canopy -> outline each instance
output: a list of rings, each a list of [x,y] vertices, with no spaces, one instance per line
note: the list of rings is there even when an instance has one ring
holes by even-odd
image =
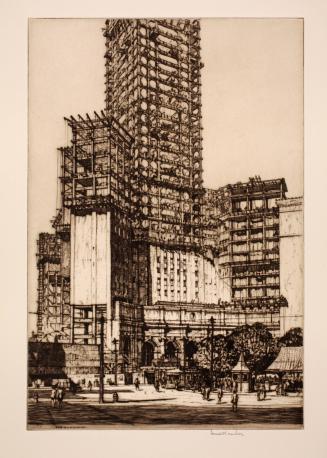
[[[282,347],[277,357],[273,363],[268,367],[267,372],[303,372],[303,346],[300,347]]]
[[[169,374],[180,374],[182,371],[180,369],[176,368],[177,369],[170,369],[166,371],[168,375]]]
[[[245,362],[243,353],[241,352],[239,360],[235,367],[232,370],[233,373],[237,372],[242,373],[246,373],[250,372],[250,371]]]

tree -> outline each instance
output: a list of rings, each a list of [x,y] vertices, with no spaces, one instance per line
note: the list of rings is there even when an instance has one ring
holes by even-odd
[[[223,377],[230,374],[232,369],[237,363],[242,351],[243,353],[245,362],[251,372],[260,373],[264,371],[274,360],[277,357],[279,350],[278,342],[274,338],[265,325],[261,323],[255,323],[252,325],[245,325],[235,328],[228,336],[218,335],[214,336],[213,341],[213,369],[218,377]],[[196,361],[199,367],[208,369],[210,365],[211,340],[209,336],[200,343],[198,351],[195,356]]]
[[[236,328],[226,338],[228,357],[228,362],[232,367],[236,364],[241,352],[244,354],[244,360],[251,372],[260,373],[264,371],[275,359],[278,353],[279,349],[276,341],[265,325],[261,323],[255,323],[252,325],[246,325]]]
[[[302,328],[298,327],[294,328],[292,328],[289,330],[279,339],[278,344],[280,347],[285,346],[287,347],[292,346],[303,346],[303,332]]]
[[[219,334],[213,337],[213,370],[217,375],[222,377],[226,375],[230,372],[230,367],[227,361],[228,356],[227,351],[225,337]],[[210,366],[211,350],[211,338],[209,337],[204,339],[199,343],[197,352],[194,357],[197,364],[200,368],[209,370]]]

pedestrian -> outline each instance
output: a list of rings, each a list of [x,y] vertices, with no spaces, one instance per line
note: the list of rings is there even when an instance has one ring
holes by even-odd
[[[56,402],[56,397],[57,391],[55,387],[52,387],[51,394],[50,393],[51,404],[54,409]]]
[[[114,403],[119,402],[119,397],[118,392],[114,391],[116,392],[113,392],[113,401]]]
[[[33,396],[35,403],[38,403],[39,401],[39,394],[36,392],[34,392]]]
[[[237,411],[238,403],[238,394],[236,390],[233,390],[231,401],[232,405],[232,411]]]
[[[157,392],[160,392],[160,385],[159,380],[156,380],[154,384],[154,386]]]
[[[256,386],[257,400],[258,401],[262,400],[261,399],[261,393],[260,386],[257,382]]]
[[[223,390],[222,385],[220,385],[217,390],[217,403],[219,403],[220,404],[222,400],[223,394]]]
[[[89,380],[88,384],[88,388],[90,392],[92,391],[92,387],[93,387],[91,380]]]
[[[134,385],[135,385],[135,389],[138,391],[139,390],[140,382],[138,378],[138,376],[135,380]]]
[[[64,397],[64,392],[63,388],[60,387],[57,392],[57,394],[56,398],[58,403],[58,407],[61,408],[62,406],[63,401]]]

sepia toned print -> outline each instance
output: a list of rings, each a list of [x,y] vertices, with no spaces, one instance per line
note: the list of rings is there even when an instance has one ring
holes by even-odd
[[[30,314],[37,318],[29,321],[28,364],[28,427],[32,429],[61,427],[110,428],[301,428],[303,424],[303,249],[302,118],[302,20],[269,20],[266,27],[283,27],[285,39],[296,40],[297,58],[293,70],[295,94],[288,94],[298,127],[283,146],[289,153],[278,160],[271,154],[265,157],[263,168],[244,138],[244,149],[239,151],[236,167],[228,162],[228,152],[212,151],[213,137],[222,135],[212,127],[228,108],[209,102],[218,98],[214,78],[224,86],[229,76],[219,77],[219,64],[215,66],[217,73],[201,80],[206,62],[202,56],[202,26],[222,39],[230,26],[265,30],[265,19],[229,21],[211,20],[210,31],[206,20],[188,19],[106,19],[99,30],[104,36],[105,93],[103,107],[84,114],[63,114],[67,131],[67,146],[59,146],[57,170],[58,198],[51,225],[38,231],[36,248],[37,294],[30,302]],[[265,139],[266,132],[276,129],[275,124],[261,126],[254,114],[258,137]],[[261,91],[264,104],[268,100],[275,111],[274,95],[253,84],[252,91]],[[231,100],[232,111],[243,110],[249,95],[244,94],[237,100]],[[204,81],[211,81],[213,92],[203,103]],[[209,63],[216,45],[207,41],[205,55]],[[282,77],[274,87],[283,101],[285,91]],[[30,197],[29,207],[37,220],[37,203]],[[243,80],[237,66],[231,81]],[[291,116],[289,126],[280,126],[281,134],[293,129]],[[289,173],[297,195],[289,186],[284,170]],[[206,126],[211,125],[211,140],[206,140]],[[258,167],[250,177],[243,174],[253,170],[253,164]],[[29,133],[33,139],[43,132],[33,131]],[[226,50],[226,60],[233,60],[233,55]],[[270,57],[278,61],[275,47]],[[33,65],[30,65],[30,81],[33,81]],[[38,88],[34,84],[31,105]],[[30,163],[36,160],[30,148]],[[288,31],[297,28],[296,38]],[[224,182],[224,176],[236,178]]]

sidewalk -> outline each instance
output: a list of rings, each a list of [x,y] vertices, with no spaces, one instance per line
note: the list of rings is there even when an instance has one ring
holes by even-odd
[[[119,397],[119,402],[115,405],[157,405],[202,406],[230,406],[231,393],[225,391],[221,404],[217,404],[217,395],[215,392],[211,393],[209,401],[203,400],[201,393],[189,391],[179,391],[172,389],[162,389],[158,393],[152,385],[142,385],[137,392],[133,386],[118,386],[117,390]],[[287,396],[278,396],[273,392],[267,394],[265,401],[258,401],[256,393],[239,393],[239,406],[243,406],[260,408],[275,407],[303,407],[303,397],[291,394]],[[84,391],[73,397],[69,396],[66,402],[75,403],[86,403],[90,405],[98,405],[98,400],[99,396],[98,392],[91,392]],[[116,391],[115,387],[110,387],[110,389],[106,389],[104,397],[106,403],[112,403],[112,393]]]

